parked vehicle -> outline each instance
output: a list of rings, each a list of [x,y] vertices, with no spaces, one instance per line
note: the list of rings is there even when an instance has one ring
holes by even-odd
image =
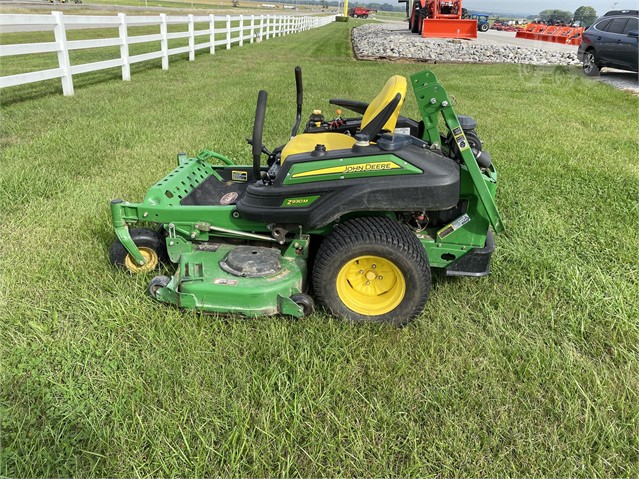
[[[472,39],[477,38],[477,21],[470,18],[468,10],[462,7],[462,0],[398,0],[399,3],[406,3],[406,12],[408,19],[408,26],[411,32],[419,34],[424,37],[433,38],[461,38]]]
[[[478,13],[474,13],[470,15],[470,18],[476,20],[477,22],[477,30],[482,32],[486,32],[488,31],[490,27],[489,20],[489,15],[487,14]]]
[[[354,7],[356,8],[349,9],[349,16],[353,17],[354,18],[361,18],[366,19],[372,13],[378,12],[376,11],[378,10],[373,10],[362,7]]]
[[[583,38],[578,50],[578,58],[582,62],[584,73],[588,76],[598,76],[602,67],[609,67],[638,72],[638,62],[639,52],[638,47],[639,25],[639,10],[624,10],[622,11],[610,11],[600,18],[583,33]]]
[[[514,32],[518,30],[518,27],[514,26],[502,21],[498,20],[496,20],[489,28],[494,30],[501,31]]]

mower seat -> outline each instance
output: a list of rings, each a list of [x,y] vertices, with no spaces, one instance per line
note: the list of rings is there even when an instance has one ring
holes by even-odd
[[[368,133],[370,138],[374,138],[381,130],[394,131],[406,94],[407,82],[403,76],[395,75],[388,80],[382,90],[367,108],[363,116],[360,129],[364,132]],[[295,136],[284,147],[281,154],[282,164],[289,155],[312,152],[318,144],[324,145],[327,151],[351,148],[355,143],[355,139],[345,134],[327,132],[329,133],[306,133]],[[395,104],[390,116],[382,125],[383,120],[388,114],[388,108]]]

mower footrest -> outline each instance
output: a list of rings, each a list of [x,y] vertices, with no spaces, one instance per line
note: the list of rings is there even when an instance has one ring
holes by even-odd
[[[490,272],[490,262],[492,254],[495,249],[494,237],[489,229],[486,239],[485,248],[476,248],[450,265],[445,270],[447,276],[464,276],[479,277],[488,275]]]

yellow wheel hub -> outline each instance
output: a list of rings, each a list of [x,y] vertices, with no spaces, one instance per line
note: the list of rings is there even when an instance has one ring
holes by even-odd
[[[406,292],[406,282],[403,274],[394,263],[384,258],[376,256],[360,256],[348,262],[342,267],[337,276],[336,285],[338,296],[347,307],[358,314],[369,316],[383,315],[395,309],[402,301]]]
[[[131,255],[127,254],[124,262],[127,269],[133,273],[144,273],[149,272],[155,270],[158,265],[159,261],[157,253],[153,250],[149,248],[145,247],[139,247],[139,249],[146,262],[144,265],[137,265]]]

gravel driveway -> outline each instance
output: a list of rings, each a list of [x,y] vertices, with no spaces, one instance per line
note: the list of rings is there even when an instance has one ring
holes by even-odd
[[[639,75],[636,73],[606,68],[604,68],[599,77],[593,77],[592,81],[600,81],[619,89],[628,91],[637,95],[639,95]]]
[[[604,68],[600,77],[586,78],[576,67],[581,65],[577,57],[577,47],[573,46],[515,38],[515,32],[490,31],[485,33],[479,32],[476,40],[459,40],[424,38],[409,32],[406,22],[387,22],[379,24],[366,24],[354,29],[352,36],[355,55],[361,59],[410,59],[432,63],[508,63],[521,65],[521,74],[529,77],[535,82],[536,66],[552,66],[559,68],[574,67],[569,70],[571,74],[582,76],[588,80],[604,82],[617,88],[639,94],[639,77],[637,73],[626,72]]]

